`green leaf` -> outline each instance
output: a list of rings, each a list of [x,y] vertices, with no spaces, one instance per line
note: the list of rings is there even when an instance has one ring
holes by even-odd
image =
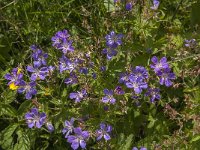
[[[20,130],[17,130],[17,133],[18,137],[17,142],[14,147],[14,150],[30,150],[31,148],[30,139],[26,133],[24,133],[22,129],[18,129]]]
[[[108,12],[111,12],[115,10],[114,1],[112,0],[105,0],[104,3],[105,6]]]
[[[25,100],[20,106],[17,112],[19,116],[26,112],[28,111],[26,110],[31,108],[32,101],[30,100]]]
[[[14,101],[12,100],[15,100],[16,91],[13,91],[9,89],[6,89],[2,94],[3,99],[2,100],[5,104],[9,104],[10,103]]]
[[[154,125],[156,120],[150,115],[148,119],[150,122],[147,127],[148,128],[152,128]]]
[[[200,140],[200,135],[196,135],[194,138],[193,137],[191,141],[190,139],[190,143]]]
[[[7,128],[2,131],[1,130],[0,137],[0,144],[3,149],[8,150],[13,149],[13,138],[12,136],[18,126],[18,124],[14,124],[7,127]]]
[[[6,115],[12,117],[16,116],[16,111],[12,106],[5,104],[0,104],[1,109],[0,110],[0,116]]]
[[[121,145],[119,149],[120,150],[130,150],[132,145],[133,135],[134,134],[131,134],[125,139],[124,144]]]

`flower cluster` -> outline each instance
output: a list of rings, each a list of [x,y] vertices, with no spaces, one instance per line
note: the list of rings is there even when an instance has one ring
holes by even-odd
[[[28,78],[31,80],[27,81],[23,78],[23,74],[20,68],[14,68],[11,73],[6,74],[5,77],[9,81],[8,85],[9,85],[11,89],[15,90],[19,93],[24,93],[26,99],[30,100],[38,93],[36,87],[38,83],[43,82],[40,80],[44,80],[53,73],[55,67],[51,66],[47,66],[48,54],[41,50],[36,45],[32,45],[30,48],[33,50],[32,56],[33,64],[26,67],[29,74]],[[104,95],[101,100],[104,104],[110,104],[114,105],[117,100],[117,96],[126,94],[124,90],[123,91],[123,86],[132,92],[132,98],[137,99],[145,91],[144,96],[149,96],[152,103],[156,101],[161,99],[160,90],[158,87],[150,86],[148,85],[152,85],[147,82],[151,79],[146,68],[142,66],[135,66],[134,68],[130,68],[127,72],[121,74],[118,82],[124,85],[122,86],[118,86],[113,90],[104,89]],[[82,57],[68,57],[73,55],[67,53],[75,51],[69,38],[68,30],[58,31],[52,38],[53,45],[56,49],[61,50],[62,54],[61,58],[59,59],[57,67],[58,71],[61,75],[70,75],[63,81],[68,85],[77,84],[79,80],[78,81],[78,76],[89,75],[90,69],[94,67],[94,63],[90,61],[90,54],[85,55],[86,59],[82,59]],[[89,139],[90,135],[89,131],[81,131],[84,129],[80,127],[74,127],[75,118],[71,118],[71,121],[66,120],[62,132],[67,140],[67,142],[71,144],[71,147],[75,150],[80,147],[84,149],[86,148],[86,141]],[[162,85],[171,86],[172,82],[175,78],[175,74],[172,72],[169,64],[166,57],[163,57],[159,60],[155,55],[151,59],[152,65],[151,63],[150,67],[160,79],[159,83]],[[46,127],[51,133],[54,129],[53,125],[47,120],[47,116],[45,112],[40,113],[37,108],[32,108],[30,112],[26,113],[25,116],[26,122],[29,128],[41,128],[44,124]],[[107,59],[111,60],[113,56],[117,55],[117,49],[122,43],[123,34],[116,34],[113,30],[106,37],[106,43],[107,47],[101,52],[107,55]],[[112,126],[105,123],[100,123],[100,129],[96,130],[96,139],[97,141],[103,138],[107,141],[111,139]],[[79,91],[69,93],[69,98],[73,100],[76,103],[78,103],[84,99],[87,95],[88,90],[86,91],[87,88]],[[103,72],[106,71],[106,66],[100,66],[99,70]],[[95,79],[97,76],[94,71],[91,76]],[[141,146],[140,150],[145,150],[147,149]],[[138,150],[135,146],[132,150]],[[84,66],[88,63],[90,67]],[[105,106],[104,109],[108,110]]]
[[[186,40],[184,41],[185,45],[184,43],[185,47],[191,48],[195,48],[197,45],[197,41],[194,39],[190,39],[192,40]]]
[[[50,132],[54,131],[54,129],[53,125],[49,122],[47,121],[47,117],[45,113],[43,111],[42,113],[38,112],[38,109],[36,108],[32,108],[30,112],[26,113],[25,116],[26,122],[29,128],[34,128],[32,127],[41,128],[45,123],[47,127],[47,128]]]
[[[146,69],[142,66],[137,66],[129,73],[122,73],[120,76],[119,82],[122,83],[123,83],[127,86],[126,87],[134,90],[135,94],[139,94],[144,90],[142,89],[147,89],[148,85],[146,81],[146,80],[148,77],[148,73]]]
[[[144,89],[147,89],[147,91],[145,94],[145,96],[149,96],[151,102],[155,102],[155,100],[159,100],[161,97],[159,88],[154,88],[148,87],[147,79],[149,78],[148,71],[142,66],[137,66],[129,72],[122,73],[120,74],[119,83],[123,83],[128,88],[133,89],[134,92],[132,98],[134,98],[138,97],[137,94],[141,94]],[[171,70],[167,61],[167,59],[168,58],[164,57],[159,60],[158,59],[155,55],[151,58],[152,64],[150,66],[159,78],[160,79],[159,83],[162,85],[166,85],[168,87],[172,85],[172,80],[176,79],[175,78],[175,75]]]
[[[122,39],[123,35],[121,34],[117,34],[113,31],[111,31],[110,34],[106,35],[105,40],[106,38],[106,44],[108,47],[102,50],[102,54],[106,54],[108,60],[111,60],[113,56],[116,56],[117,55],[117,51],[116,48],[120,45],[122,44]]]
[[[82,74],[87,75],[89,72],[89,68],[85,66],[88,64],[91,69],[93,66],[91,61],[90,63],[90,54],[88,53],[84,55],[81,55],[81,52],[77,57],[77,55],[73,57],[73,53],[70,54],[71,57],[69,57],[69,54],[68,52],[74,52],[74,46],[73,48],[72,44],[72,40],[69,39],[70,37],[67,30],[62,30],[64,31],[58,31],[52,38],[52,45],[57,49],[62,50],[62,55],[59,59],[58,64],[59,67],[58,68],[60,72],[61,73],[66,74],[66,72],[69,76],[65,79],[65,83],[68,85],[70,85],[78,83],[77,73],[78,74]],[[92,74],[93,78],[96,78],[96,74],[93,72]]]
[[[71,147],[75,150],[79,148],[79,146],[84,149],[86,148],[86,142],[90,136],[89,132],[87,131],[81,131],[83,130],[79,127],[74,127],[74,123],[75,119],[73,118],[72,117],[70,121],[66,120],[65,123],[64,127],[62,131],[62,132],[67,140],[67,142],[71,143]],[[98,141],[103,138],[107,141],[111,139],[110,135],[112,130],[112,126],[108,125],[107,125],[104,123],[100,123],[100,129],[98,129],[95,131],[96,135],[96,140]]]
[[[74,118],[70,118],[72,119],[69,121],[66,120],[65,123],[65,127],[62,131],[62,132],[65,136],[65,137],[67,140],[67,142],[71,143],[71,147],[75,150],[79,148],[79,146],[84,149],[85,147],[86,149],[86,141],[89,137],[90,135],[88,131],[81,131],[83,130],[79,127],[76,127],[76,128],[73,126],[74,122]]]
[[[35,45],[33,45],[29,48],[33,51],[32,56],[33,61],[33,65],[28,65],[26,68],[26,69],[30,74],[30,81],[26,82],[23,78],[23,76],[22,69],[18,68],[15,68],[13,69],[11,74],[9,74],[9,73],[5,75],[5,79],[10,80],[10,81],[8,84],[11,90],[17,90],[18,93],[25,93],[25,98],[29,100],[32,99],[33,96],[37,94],[36,83],[37,80],[44,80],[54,69],[54,67],[52,66],[47,66],[47,62],[46,59],[48,58],[48,54],[46,53],[45,53]]]
[[[68,52],[72,52],[74,51],[74,47],[72,45],[72,40],[69,39],[70,35],[69,35],[67,30],[62,30],[64,31],[59,31],[54,35],[56,36],[53,36],[51,40],[52,40],[53,44],[51,45],[53,46],[57,49],[61,50],[63,53],[63,54],[67,54]]]
[[[159,62],[158,58],[155,56],[153,57],[152,57],[151,61],[154,63],[149,66],[153,69],[154,69],[154,71],[156,74],[160,79],[160,84],[163,85],[167,86],[168,87],[172,85],[172,81],[170,80],[174,80],[176,78],[174,73],[172,71],[171,73],[171,68],[169,68],[169,63],[168,65],[167,59],[166,57],[162,57]]]
[[[8,84],[10,89],[13,90],[19,89],[18,88],[18,87],[20,84],[22,80],[23,76],[22,72],[21,74],[21,69],[17,68],[13,68],[11,75],[10,73],[8,73],[3,77],[7,80],[9,80]]]

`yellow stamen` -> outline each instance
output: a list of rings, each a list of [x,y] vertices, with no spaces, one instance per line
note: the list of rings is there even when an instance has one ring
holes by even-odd
[[[15,85],[14,82],[10,84],[9,87],[11,90],[15,90],[18,89],[18,86]]]

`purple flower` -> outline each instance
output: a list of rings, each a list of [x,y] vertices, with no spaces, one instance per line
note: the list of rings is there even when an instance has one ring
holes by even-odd
[[[195,48],[197,45],[197,43],[195,39],[190,39],[192,40],[187,40],[183,41],[185,42],[185,47],[191,48]]]
[[[118,52],[112,48],[106,48],[102,50],[102,54],[106,54],[108,60],[111,60],[113,56],[116,56]]]
[[[133,69],[132,73],[130,74],[136,78],[141,79],[147,79],[148,77],[148,73],[146,69],[144,67],[140,66],[136,66],[135,69]]]
[[[48,122],[45,123],[47,124],[45,124],[47,128],[49,131],[49,132],[53,132],[54,130],[54,125],[53,127],[52,123]]]
[[[141,147],[140,150],[146,150],[148,149],[144,147]],[[131,150],[139,150],[137,147],[133,147],[133,149]]]
[[[174,73],[170,71],[172,70],[169,68],[167,68],[163,70],[158,72],[157,75],[158,77],[159,75],[160,80],[160,84],[162,85],[166,84],[164,85],[168,87],[172,85],[172,81],[170,80],[174,80],[176,77]]]
[[[55,69],[55,66],[48,66],[49,75],[50,74],[52,74]]]
[[[32,97],[32,96],[37,94],[37,91],[35,85],[36,87],[36,82],[32,81],[28,83],[24,82],[26,81],[21,81],[20,83],[20,87],[18,89],[18,93],[27,93],[25,95],[26,99],[30,100]]]
[[[133,10],[132,9],[132,3],[130,2],[128,3],[127,3],[125,7],[127,11]]]
[[[126,71],[125,73],[121,73],[120,76],[119,83],[124,83],[124,84],[129,81],[129,75]]]
[[[33,108],[32,107],[31,112],[25,114],[26,123],[27,123],[29,128],[34,128],[32,127],[41,128],[44,123],[45,123],[46,119],[46,115],[43,111],[43,113],[39,113],[37,108]]]
[[[86,141],[89,137],[89,132],[87,131],[82,131],[80,127],[76,128],[74,128],[74,131],[75,135],[70,135],[68,136],[68,140],[67,140],[70,144],[71,142],[71,147],[75,150],[79,148],[79,144],[80,146],[80,147],[84,149],[86,148],[86,144],[85,139]]]
[[[66,39],[71,36],[69,35],[67,30],[62,30],[64,31],[59,31],[55,34],[60,38],[62,39]]]
[[[31,66],[27,66],[27,71],[33,73],[31,75],[31,79],[32,81],[36,81],[38,79],[44,80],[47,75],[47,74],[49,71],[48,72],[48,67],[45,67],[39,68]]]
[[[9,85],[13,83],[15,86],[19,85],[19,84],[21,81],[23,77],[23,75],[24,74],[20,73],[19,68],[13,68],[11,75],[10,73],[8,73],[3,77],[7,80],[9,80],[8,86]]]
[[[38,47],[37,46],[33,44],[33,45],[30,46],[30,49],[34,51],[38,50]]]
[[[51,40],[52,40],[53,44],[51,45],[58,49],[60,47],[64,40],[67,40],[70,35],[69,35],[67,30],[62,30],[64,31],[59,31],[54,35],[56,36],[53,36]]]
[[[88,68],[84,67],[81,67],[79,70],[80,73],[87,75],[89,71]]]
[[[61,59],[60,57],[59,65],[59,69],[61,73],[66,70],[69,70],[71,72],[74,70],[77,65],[77,63],[75,60],[74,62],[70,60],[66,57],[63,55]]]
[[[112,126],[104,124],[105,123],[101,123],[100,125],[100,129],[98,130],[96,130],[97,137],[97,141],[98,140],[102,139],[103,136],[106,141],[107,141],[111,139],[110,135],[109,134],[112,130]]]
[[[72,119],[70,121],[66,120],[65,123],[65,127],[62,131],[63,134],[65,134],[65,138],[67,138],[71,133],[72,135],[72,133],[74,129],[74,125],[73,127],[74,122],[74,118],[70,118]]]
[[[33,52],[32,57],[34,61],[33,62],[34,66],[38,68],[42,66],[42,65],[46,66],[46,59],[48,58],[48,54],[43,52],[42,50],[38,49],[34,49]]]
[[[156,100],[160,100],[161,96],[160,95],[160,90],[157,88],[149,88],[145,95],[146,96],[150,96],[150,100],[152,103]]]
[[[70,77],[65,79],[64,83],[68,84],[72,84],[70,85],[75,84],[78,82],[78,79],[75,73],[71,72],[73,73],[70,73]]]
[[[167,58],[166,57],[162,57],[159,62],[158,59],[156,56],[153,56],[151,59],[151,61],[154,63],[149,66],[154,69],[154,73],[155,71],[156,73],[161,70],[164,69],[169,68],[169,64],[167,62]]]
[[[106,71],[106,66],[101,66],[100,69],[102,72]]]
[[[159,6],[160,3],[159,0],[153,0],[153,6],[149,8],[151,8],[153,10],[157,10]]]
[[[63,50],[61,51],[65,54],[67,54],[68,50],[70,52],[73,52],[74,51],[74,47],[72,45],[72,41],[71,40],[69,41],[66,39],[64,39],[62,43],[58,46],[58,49]]]
[[[102,98],[102,102],[105,103],[109,103],[113,104],[117,101],[116,100],[113,96],[113,90],[104,89],[104,93],[106,96]]]
[[[92,78],[95,79],[97,78],[97,75],[94,71],[92,74]]]
[[[110,34],[106,35],[106,37],[105,37],[107,41],[106,42],[107,46],[109,46],[111,48],[118,48],[116,47],[122,44],[121,38],[122,40],[123,35],[121,34],[117,34],[113,31],[111,31]]]
[[[147,83],[140,79],[135,77],[132,75],[130,75],[129,78],[130,81],[128,82],[126,82],[126,86],[129,88],[133,88],[136,94],[140,94],[142,91],[142,89],[146,89],[148,87]]]
[[[75,103],[80,102],[87,94],[85,89],[82,90],[79,92],[80,91],[76,92],[70,93],[70,97],[69,95],[70,99],[75,99]]]
[[[122,95],[125,94],[125,93],[121,86],[117,86],[114,91],[114,93],[118,95]]]
[[[143,147],[141,147],[140,150],[147,150],[147,148]]]

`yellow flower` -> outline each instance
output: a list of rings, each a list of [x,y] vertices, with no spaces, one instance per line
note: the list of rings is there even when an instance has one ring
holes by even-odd
[[[11,90],[15,90],[18,89],[18,86],[15,85],[13,81],[9,86],[9,87]]]
[[[17,74],[20,74],[22,70],[21,68],[18,68]]]

